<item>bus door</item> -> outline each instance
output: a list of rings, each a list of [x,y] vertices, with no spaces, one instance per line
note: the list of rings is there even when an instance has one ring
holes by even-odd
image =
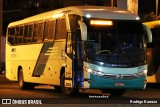
[[[81,87],[84,86],[83,81],[84,83],[84,78],[83,74],[84,76],[83,67],[83,54],[82,41],[80,35],[81,37],[80,32],[80,30],[78,30],[80,29],[76,30],[76,32],[72,33],[73,37],[72,35],[73,40],[72,38],[73,42],[73,51],[75,52],[73,64],[74,70],[73,69],[74,79],[74,83],[77,87]]]
[[[66,45],[66,63],[65,72],[66,70],[65,75],[65,87],[72,88],[78,88],[83,86],[83,71],[82,67],[83,69],[82,60],[82,46],[81,46],[82,44],[79,36],[81,36],[75,32],[69,32],[67,36]]]

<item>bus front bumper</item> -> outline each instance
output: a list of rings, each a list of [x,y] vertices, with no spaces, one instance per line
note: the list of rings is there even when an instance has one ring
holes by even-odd
[[[90,76],[90,80],[86,81],[89,83],[89,88],[94,89],[145,89],[147,83],[146,78],[146,76],[144,75],[140,77],[136,78],[128,79],[120,79],[106,78],[98,76],[91,74]]]

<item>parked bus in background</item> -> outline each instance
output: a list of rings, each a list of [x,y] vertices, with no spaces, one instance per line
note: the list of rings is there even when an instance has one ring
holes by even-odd
[[[121,95],[127,89],[145,89],[146,85],[146,75],[147,71],[146,54],[146,39],[150,34],[147,28],[147,36],[142,24],[138,16],[127,11],[115,8],[92,6],[78,6],[76,7],[68,7],[44,13],[34,16],[18,21],[10,23],[8,27],[6,39],[6,76],[9,80],[18,81],[21,89],[33,89],[36,84],[46,84],[53,85],[57,91],[60,89],[67,95],[74,95],[78,93],[79,89],[99,89],[112,94],[113,95]]]
[[[157,21],[145,22],[144,24],[150,28],[152,33],[152,43],[147,44],[147,59],[148,67],[148,71],[147,76],[148,74],[147,81],[149,83],[160,83],[160,22],[158,19]]]

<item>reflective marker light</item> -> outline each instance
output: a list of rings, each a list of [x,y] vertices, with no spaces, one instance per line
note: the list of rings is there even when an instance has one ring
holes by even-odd
[[[88,72],[91,73],[93,72],[92,69],[87,69]]]
[[[54,15],[53,14],[52,18],[58,18],[63,16],[65,14],[63,13],[59,13]]]
[[[92,25],[96,25],[109,26],[113,25],[113,22],[108,20],[91,20],[90,23]]]
[[[146,70],[142,71],[145,73],[143,74],[147,74],[148,71]]]
[[[87,19],[88,18],[91,18],[91,15],[90,14],[86,14]]]
[[[136,20],[140,20],[140,17],[136,17]]]

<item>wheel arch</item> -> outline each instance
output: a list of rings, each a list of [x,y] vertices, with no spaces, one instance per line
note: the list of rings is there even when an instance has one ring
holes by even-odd
[[[20,70],[23,69],[21,65],[19,65],[17,71],[17,81],[18,79]]]
[[[66,67],[62,66],[60,72],[60,78],[59,76],[61,82],[61,78],[63,74],[64,72],[65,74],[65,68]]]

